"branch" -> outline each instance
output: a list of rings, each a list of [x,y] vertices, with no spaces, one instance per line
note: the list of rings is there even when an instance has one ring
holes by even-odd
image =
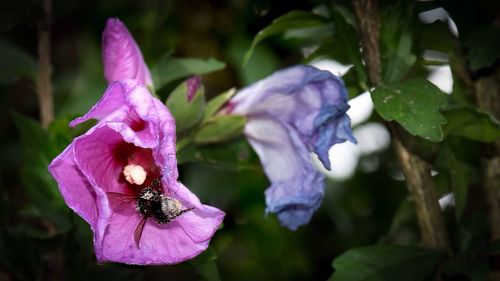
[[[414,203],[420,228],[422,243],[425,247],[431,248],[448,249],[449,243],[443,216],[438,203],[438,198],[434,188],[429,166],[425,161],[410,152],[401,140],[401,128],[395,123],[388,123],[392,135],[394,148],[405,176],[408,189]],[[379,50],[379,37],[380,27],[377,3],[376,0],[352,0],[358,23],[358,27],[361,38],[364,59],[366,64],[369,78],[372,85],[377,86],[381,84],[381,66]]]
[[[38,31],[38,64],[37,87],[37,92],[39,103],[39,108],[42,127],[47,128],[54,118],[53,99],[51,77],[51,67],[50,60],[51,62],[50,49],[50,21],[52,5],[52,0],[44,0],[43,7],[45,14],[44,18],[40,20]]]
[[[488,149],[492,152],[482,162],[483,171],[482,180],[482,187],[485,194],[488,208],[491,228],[491,241],[500,239],[500,211],[500,140],[496,140]],[[497,94],[500,93],[500,68],[498,65],[494,72],[478,79],[473,82],[473,91],[475,94],[478,106],[491,114],[498,120],[500,120],[500,99]]]

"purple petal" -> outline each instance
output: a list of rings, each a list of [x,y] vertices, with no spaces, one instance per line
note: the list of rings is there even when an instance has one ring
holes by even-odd
[[[203,206],[202,208],[188,212],[172,222],[167,224],[161,225],[150,219],[146,221],[139,244],[139,249],[133,240],[134,231],[142,217],[135,212],[134,208],[115,208],[100,249],[98,257],[100,261],[110,261],[141,265],[168,264],[175,264],[190,259],[204,251],[208,246],[210,239],[220,224],[224,215],[222,211],[210,212],[204,212],[203,207],[205,207],[211,210],[216,208]]]
[[[321,71],[311,66],[295,66],[274,73],[268,77],[241,90],[233,97],[224,112],[231,114],[246,115],[248,121],[244,132],[259,156],[264,169],[272,184],[266,192],[267,211],[277,213],[281,223],[293,229],[308,222],[315,210],[319,207],[324,189],[323,177],[315,170],[309,157],[310,152],[316,153],[326,168],[330,169],[328,151],[332,145],[346,141],[356,142],[351,131],[349,118],[346,113],[349,107],[347,103],[347,93],[341,79],[326,71]]]
[[[310,66],[299,65],[275,72],[270,76],[239,91],[231,101],[232,109],[232,114],[253,115],[264,113],[270,113],[281,121],[294,126],[299,133],[302,140],[311,152],[316,152],[326,168],[331,168],[327,152],[332,145],[346,141],[356,142],[349,128],[342,130],[332,138],[326,141],[323,135],[328,132],[324,127],[341,127],[340,124],[350,124],[349,117],[345,114],[349,108],[347,101],[347,92],[341,79],[327,71],[322,71]]]
[[[198,198],[185,187],[177,181],[178,176],[175,151],[175,125],[173,117],[165,106],[150,94],[143,84],[135,80],[123,80],[110,85],[101,99],[87,114],[71,122],[72,126],[92,118],[100,120],[97,124],[83,135],[75,139],[71,145],[50,166],[51,171],[58,182],[67,204],[91,224],[94,234],[94,243],[97,259],[101,261],[112,261],[133,264],[168,264],[181,262],[197,255],[207,248],[210,239],[220,224],[224,216],[223,212],[215,208],[201,204]],[[162,184],[165,194],[178,200],[187,208],[195,208],[169,224],[159,225],[152,219],[148,219],[143,230],[139,249],[135,244],[134,231],[142,217],[135,209],[136,195],[142,187],[134,186],[123,180],[123,170],[128,161],[134,160],[143,165],[148,173],[149,181],[162,176]],[[128,196],[129,200],[116,200],[116,196]]]
[[[96,246],[100,245],[102,236],[110,214],[110,210],[108,206],[104,201],[106,197],[104,193],[100,191],[96,191],[86,177],[83,175],[74,161],[74,145],[70,144],[59,156],[52,161],[48,168],[49,171],[59,184],[59,189],[67,205],[87,222],[94,232],[94,243]]]
[[[324,192],[323,175],[314,168],[310,158],[310,154],[294,129],[270,116],[262,116],[255,118],[249,119],[245,128],[245,133],[250,143],[258,155],[260,159],[265,172],[272,184],[265,192],[267,208],[267,212],[277,214],[281,224],[293,230],[309,221],[313,213],[319,206]]]
[[[140,81],[144,84],[149,86],[153,85],[150,72],[144,61],[142,54],[134,39],[124,24],[117,18],[108,19],[102,35],[102,40],[104,71],[106,80],[110,83],[125,79],[135,79]]]

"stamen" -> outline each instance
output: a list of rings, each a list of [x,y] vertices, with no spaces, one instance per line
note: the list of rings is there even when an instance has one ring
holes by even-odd
[[[132,184],[141,185],[143,184],[146,178],[147,174],[143,167],[138,165],[132,164],[130,164],[124,167],[123,173],[127,181]]]

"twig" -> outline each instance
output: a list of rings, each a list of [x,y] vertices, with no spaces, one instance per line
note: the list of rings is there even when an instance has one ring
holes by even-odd
[[[388,123],[392,136],[394,148],[405,176],[408,189],[414,203],[420,228],[422,242],[423,246],[430,248],[449,249],[449,244],[443,216],[439,206],[436,192],[434,188],[429,165],[419,157],[411,153],[404,144],[401,139],[400,127],[393,123]],[[358,22],[359,34],[360,32],[364,59],[366,64],[369,78],[372,85],[377,86],[381,84],[381,66],[379,50],[379,36],[380,26],[376,0],[352,0]]]
[[[51,62],[50,47],[50,21],[52,6],[52,0],[44,0],[43,5],[44,13],[45,13],[44,17],[40,20],[38,30],[38,64],[37,87],[37,93],[39,101],[39,108],[42,127],[47,128],[54,118],[53,99],[51,77],[51,67],[50,60]]]

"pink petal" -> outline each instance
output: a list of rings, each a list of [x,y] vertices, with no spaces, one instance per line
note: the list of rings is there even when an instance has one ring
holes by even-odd
[[[135,243],[133,235],[136,228],[142,217],[132,208],[119,208],[113,213],[100,248],[96,250],[99,261],[110,261],[141,265],[168,264],[173,264],[181,262],[194,257],[204,251],[208,246],[211,235],[204,240],[198,242],[193,240],[185,231],[182,226],[183,222],[179,219],[167,224],[160,225],[150,218],[146,221],[138,248]],[[193,212],[188,220],[197,223],[201,220],[208,220],[203,217],[199,217],[197,213]],[[217,225],[204,226],[210,230],[205,232],[215,231],[220,223],[215,224]]]
[[[150,72],[144,61],[142,54],[134,39],[124,24],[118,18],[110,18],[107,22],[102,36],[104,72],[106,78],[109,83],[116,81],[127,79],[135,79],[146,85],[152,86],[153,85]]]
[[[72,143],[56,158],[52,162],[48,168],[50,172],[59,184],[60,191],[67,205],[85,220],[89,223],[94,233],[94,244],[99,245],[106,225],[111,212],[105,200],[106,196],[101,190],[95,190],[87,179],[80,171],[74,160],[74,143]]]

